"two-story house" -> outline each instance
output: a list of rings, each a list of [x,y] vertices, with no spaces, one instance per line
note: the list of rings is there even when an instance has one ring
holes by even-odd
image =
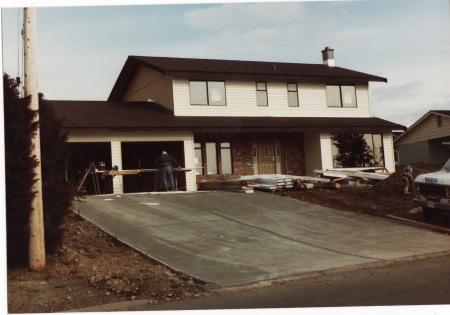
[[[73,155],[68,169],[74,178],[92,160],[105,162],[108,169],[115,165],[120,169],[152,168],[156,157],[163,149],[173,155],[179,164],[193,171],[177,174],[179,185],[188,191],[195,191],[197,182],[211,177],[268,174],[312,175],[313,170],[381,166],[390,171],[395,171],[392,130],[405,129],[403,126],[371,116],[369,97],[369,82],[388,82],[385,78],[334,66],[333,49],[326,47],[322,52],[323,64],[306,64],[271,62],[129,56],[113,88],[107,101],[51,101],[58,116],[65,119],[64,125],[68,132]],[[107,190],[115,193],[154,190],[154,174],[148,173],[135,178],[116,176]]]

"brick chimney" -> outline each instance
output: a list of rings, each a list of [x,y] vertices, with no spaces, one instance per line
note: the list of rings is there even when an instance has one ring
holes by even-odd
[[[329,66],[329,67],[333,67],[335,66],[334,53],[334,49],[330,48],[332,47],[327,46],[323,51],[322,49],[323,64]]]

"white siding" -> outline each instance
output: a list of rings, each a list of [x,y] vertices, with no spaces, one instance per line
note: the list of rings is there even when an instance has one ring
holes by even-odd
[[[320,143],[322,160],[322,170],[328,170],[333,169],[332,145],[331,137],[330,133],[321,133],[320,136]]]
[[[304,144],[305,160],[306,176],[312,176],[314,170],[322,169],[321,156],[321,149],[320,132],[305,132],[304,135]]]
[[[122,161],[121,142],[119,141],[111,141],[111,157],[113,167],[114,165],[118,166],[118,169],[122,169]],[[115,194],[119,194],[123,193],[123,176],[114,176],[113,179],[113,193]]]
[[[197,190],[196,183],[196,172],[194,171],[195,163],[194,137],[192,133],[190,138],[184,140],[184,148],[185,162],[185,166],[186,168],[190,168],[193,170],[189,172],[186,172],[186,190],[189,191],[195,191]]]
[[[442,125],[438,128],[437,121],[437,117],[435,114],[431,114],[418,124],[412,128],[408,130],[408,133],[406,134],[397,141],[396,140],[396,145],[408,144],[440,138],[450,136],[450,118],[443,116],[441,118]]]
[[[71,132],[68,137],[68,142],[111,142],[112,164],[119,166],[119,169],[122,169],[121,142],[129,142],[176,141],[181,141],[184,143],[185,165],[186,168],[194,168],[194,153],[193,134],[190,132],[101,132],[101,131],[94,133],[87,131]],[[196,191],[196,178],[194,170],[193,171],[185,172],[186,176],[186,191]],[[120,178],[120,181],[114,181],[114,193],[123,192],[121,184],[122,176],[117,176],[114,178]]]
[[[383,137],[384,158],[385,160],[385,167],[388,172],[395,172],[395,161],[393,145],[393,140],[392,133],[383,133],[382,137]]]
[[[298,83],[299,107],[289,107],[287,96],[287,82],[267,82],[268,102],[269,106],[257,106],[256,99],[256,81],[225,81],[227,106],[214,106],[190,105],[189,86],[189,79],[173,79],[175,115],[180,116],[235,116],[298,117],[370,117],[370,111],[368,91],[367,85],[357,85],[356,90],[358,105],[356,108],[329,108],[327,104],[325,84],[306,84]]]

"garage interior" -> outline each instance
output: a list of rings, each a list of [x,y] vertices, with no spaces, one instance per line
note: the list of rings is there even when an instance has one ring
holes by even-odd
[[[122,158],[122,170],[151,169],[156,169],[155,162],[158,156],[163,151],[167,152],[178,162],[181,167],[184,167],[184,147],[182,141],[175,141],[171,142],[121,142]],[[94,163],[97,170],[112,170],[114,166],[111,159],[111,142],[96,142],[94,143],[69,143],[70,154],[67,173],[68,180],[77,183],[82,179],[87,168]],[[155,171],[151,172],[144,172],[134,175],[116,175],[123,176],[123,193],[155,192],[163,190],[163,184],[158,172]],[[113,194],[112,176],[106,176],[90,172],[86,178],[82,186],[81,192],[86,195],[103,194]],[[173,172],[178,190],[186,190],[186,181],[184,172]]]

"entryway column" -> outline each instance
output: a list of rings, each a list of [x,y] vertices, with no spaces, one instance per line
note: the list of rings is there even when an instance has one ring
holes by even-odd
[[[121,142],[119,141],[112,141],[111,144],[111,155],[112,167],[117,166],[119,170],[122,170],[122,159]],[[114,176],[113,179],[113,193],[116,194],[122,194],[123,192],[123,176]]]

